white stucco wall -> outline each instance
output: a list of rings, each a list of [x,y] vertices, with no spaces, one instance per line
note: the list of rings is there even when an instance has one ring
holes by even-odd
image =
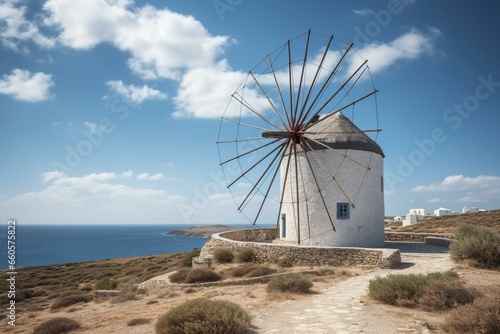
[[[300,234],[300,245],[308,245],[346,247],[382,247],[384,243],[384,195],[382,186],[383,166],[383,157],[379,154],[367,151],[347,150],[338,150],[338,154],[334,154],[329,149],[315,151],[325,163],[321,164],[312,151],[307,153],[336,230],[334,231],[323,203],[315,181],[303,152],[298,155],[299,207],[297,211],[296,184],[296,173],[295,162],[293,158],[290,164],[286,185],[283,184],[288,162],[288,156],[282,161],[281,170],[281,186],[285,188],[281,213],[286,215],[286,237],[281,239],[290,242],[298,242]],[[349,203],[348,197],[356,207],[350,207],[350,219],[337,219],[337,203]],[[369,166],[370,170],[344,158],[345,155],[365,166]],[[330,172],[326,171],[323,165],[327,165]],[[298,220],[300,214],[300,231]],[[332,179],[331,173],[335,178],[337,182]]]

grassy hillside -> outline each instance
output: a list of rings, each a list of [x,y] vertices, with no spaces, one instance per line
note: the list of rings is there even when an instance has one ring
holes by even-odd
[[[116,281],[119,289],[125,286],[140,283],[150,278],[184,267],[191,263],[191,258],[199,254],[199,250],[189,252],[116,259],[33,267],[25,267],[17,268],[16,283],[16,300],[21,312],[43,310],[58,299],[71,294],[85,294],[92,290],[96,282],[104,278]],[[3,309],[8,303],[7,294],[3,293],[0,297],[0,304]],[[3,278],[0,282],[1,291],[8,292],[8,281]],[[5,270],[0,272],[6,277]]]
[[[483,212],[464,214],[454,215],[439,217],[432,217],[413,225],[402,227],[393,228],[393,231],[404,232],[418,232],[441,233],[454,233],[457,226],[461,223],[465,223],[489,228],[496,231],[500,231],[500,210],[492,210]]]

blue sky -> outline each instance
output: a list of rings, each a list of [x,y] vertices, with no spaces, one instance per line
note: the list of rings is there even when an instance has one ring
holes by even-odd
[[[500,208],[500,133],[497,128],[500,120],[499,5],[492,1],[435,1],[413,0],[367,1],[249,1],[241,0],[189,1],[65,0],[32,1],[6,0],[0,5],[0,148],[2,166],[0,176],[0,210],[3,221],[13,217],[24,223],[146,223],[179,224],[247,223],[238,212],[221,175],[216,143],[221,115],[244,75],[264,57],[288,40],[309,30],[353,43],[361,56],[368,59],[376,87],[381,132],[377,140],[385,153],[385,203],[387,215],[400,215],[412,208],[424,208],[430,211],[443,206],[459,212],[463,206],[496,209]]]

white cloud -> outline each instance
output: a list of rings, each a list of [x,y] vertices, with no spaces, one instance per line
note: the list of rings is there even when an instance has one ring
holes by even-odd
[[[439,198],[433,198],[429,200],[426,202],[431,203],[439,203],[444,201]]]
[[[28,53],[28,49],[24,44],[32,42],[42,47],[48,48],[53,47],[55,43],[54,39],[49,38],[43,35],[35,24],[26,19],[27,6],[22,6],[16,7],[20,1],[5,1],[0,4],[0,41],[2,45],[17,52]]]
[[[32,102],[42,101],[51,97],[49,90],[54,84],[52,79],[52,75],[43,73],[42,72],[32,73],[30,71],[18,69],[14,69],[10,75],[4,74],[2,80],[0,80],[0,94],[4,94],[9,95],[18,100]]]
[[[496,176],[490,176],[482,175],[475,177],[466,177],[462,175],[455,175],[446,177],[442,182],[435,183],[428,185],[421,185],[413,188],[412,191],[415,192],[431,192],[454,191],[472,190],[492,188],[500,188],[500,177]]]
[[[106,82],[106,85],[115,93],[119,95],[132,102],[141,103],[147,100],[162,100],[167,99],[167,95],[157,90],[144,85],[140,87],[133,85],[126,85],[120,80],[114,80]]]
[[[364,7],[366,8],[358,9],[354,9],[353,12],[356,15],[366,17],[373,13],[375,13],[375,11],[371,9]],[[416,2],[418,0],[399,0],[398,3],[399,8],[402,8],[412,4]],[[391,14],[388,10],[388,14],[391,15]],[[381,9],[384,10],[386,9]]]
[[[372,11],[371,9],[367,8],[363,8],[361,9],[355,9],[354,8],[353,13],[359,16],[361,16],[365,17],[369,16]]]
[[[428,33],[424,33],[413,27],[410,31],[400,36],[388,43],[373,42],[358,49],[357,51],[363,58],[368,59],[368,64],[372,73],[381,72],[392,66],[399,61],[404,60],[413,60],[418,58],[423,55],[429,55],[434,53],[434,41],[443,34],[436,28],[429,28]],[[349,65],[348,74],[353,73],[358,66],[364,61],[355,55],[348,59]]]
[[[211,36],[203,25],[193,17],[173,12],[166,8],[158,9],[148,5],[141,7],[133,7],[133,1],[123,0],[116,1],[108,0],[48,0],[44,6],[47,16],[44,23],[60,29],[60,42],[73,48],[82,49],[89,49],[100,43],[108,42],[113,44],[119,49],[130,53],[131,57],[128,61],[128,65],[136,74],[146,79],[169,78],[173,79],[178,78],[182,69],[209,66],[222,54],[223,48],[228,42],[228,38],[224,36]]]
[[[121,176],[124,178],[128,178],[132,176],[133,175],[133,171],[131,170],[129,170],[129,171],[121,173]]]
[[[179,204],[185,201],[184,197],[177,195],[169,195],[167,191],[129,185],[124,182],[136,182],[128,179],[134,173],[130,170],[122,173],[107,172],[103,173],[93,173],[81,176],[70,176],[62,172],[52,171],[42,174],[42,190],[25,193],[0,203],[0,207],[11,212],[17,212],[21,220],[32,223],[62,223],[66,224],[87,223],[165,223],[167,219],[178,223],[180,219],[177,208]]]
[[[159,173],[151,175],[150,174],[146,172],[146,173],[139,174],[137,177],[138,180],[162,180],[165,178],[163,174],[161,173]]]
[[[234,104],[227,109],[229,100],[231,96],[247,74],[240,71],[234,71],[230,69],[225,60],[220,62],[215,66],[191,69],[186,72],[182,78],[177,95],[174,99],[176,110],[172,115],[177,118],[189,117],[202,118],[220,118],[225,111],[225,116],[235,116],[240,114],[239,104]],[[245,100],[256,109],[260,111],[264,111],[270,108],[269,102],[254,89],[249,89],[245,91]],[[242,112],[243,116],[251,114],[247,109],[243,108]]]

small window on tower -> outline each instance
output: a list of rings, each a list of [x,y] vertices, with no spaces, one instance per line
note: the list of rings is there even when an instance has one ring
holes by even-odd
[[[337,219],[349,219],[349,204],[347,203],[337,203]]]

